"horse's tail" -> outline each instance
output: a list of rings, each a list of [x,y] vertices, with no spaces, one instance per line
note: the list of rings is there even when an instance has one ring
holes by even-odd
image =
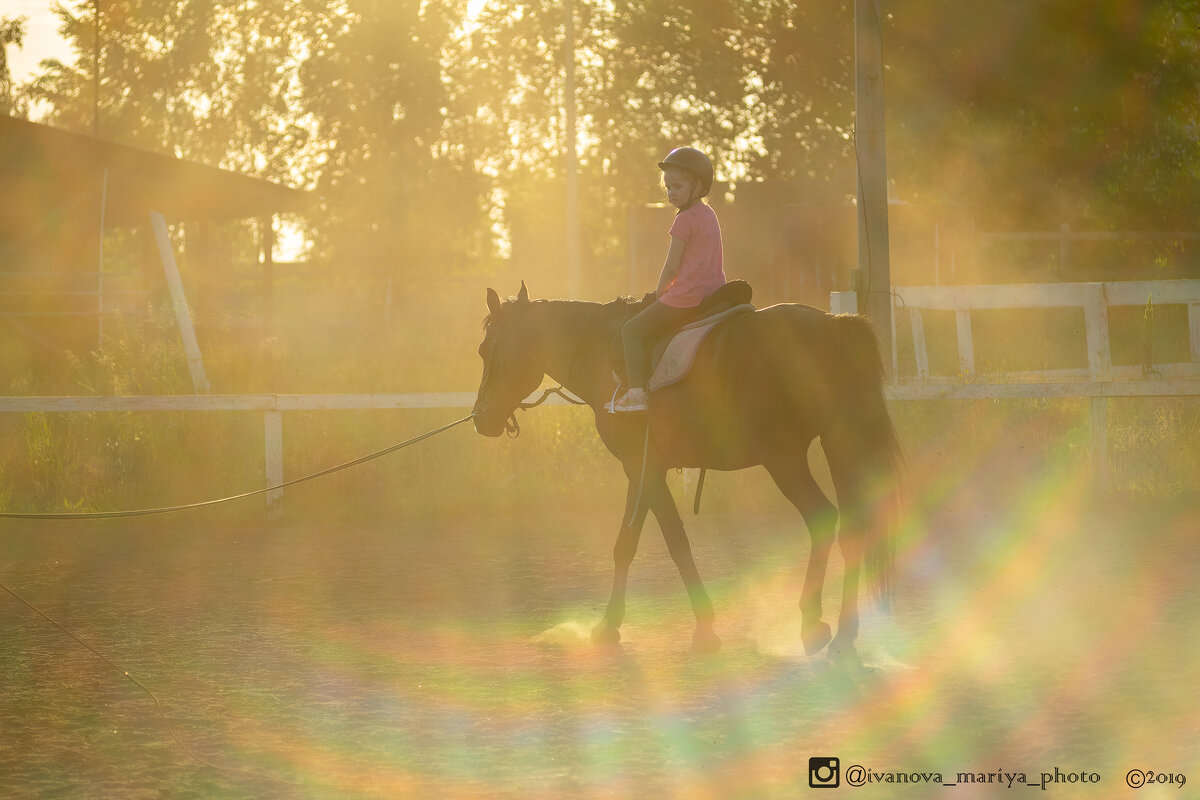
[[[901,507],[902,450],[884,396],[884,370],[878,341],[866,317],[859,315],[835,315],[830,318],[831,343],[828,350],[838,361],[830,366],[835,378],[835,420],[829,435],[831,447],[827,449],[838,493],[843,536],[861,535],[866,575],[872,595],[885,606],[889,604],[893,589],[894,559]]]

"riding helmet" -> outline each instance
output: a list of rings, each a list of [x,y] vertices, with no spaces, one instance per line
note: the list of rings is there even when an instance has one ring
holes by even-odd
[[[683,169],[693,174],[699,179],[701,191],[700,197],[706,196],[710,193],[714,178],[714,168],[709,158],[703,152],[691,147],[680,147],[672,150],[658,165],[660,169],[665,170],[668,166]]]

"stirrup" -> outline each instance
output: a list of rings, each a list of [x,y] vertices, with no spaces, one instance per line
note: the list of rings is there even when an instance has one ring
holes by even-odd
[[[626,413],[643,412],[648,411],[648,406],[646,402],[642,401],[629,401],[628,391],[619,398],[615,398],[606,405],[606,410],[610,413]]]

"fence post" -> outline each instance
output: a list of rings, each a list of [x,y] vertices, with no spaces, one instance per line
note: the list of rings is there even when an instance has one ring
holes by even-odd
[[[956,314],[956,325],[960,367],[964,375],[969,378],[975,378],[975,361],[973,349],[973,339],[970,313],[970,309],[957,309]]]
[[[1084,307],[1090,378],[1094,381],[1108,381],[1111,376],[1111,356],[1107,310],[1107,298],[1103,283],[1086,284]],[[1091,453],[1093,474],[1096,485],[1105,492],[1111,488],[1111,468],[1108,450],[1107,426],[1108,398],[1103,396],[1090,398]]]
[[[1200,362],[1200,303],[1189,303],[1188,308],[1189,338],[1190,342],[1190,359],[1194,362]]]
[[[915,306],[910,306],[909,308],[917,373],[917,377],[923,381],[929,379],[929,369],[923,321],[921,310]]]
[[[266,482],[268,488],[283,484],[282,427],[282,412],[276,409],[270,409],[265,412],[265,425],[264,429]],[[283,513],[283,489],[267,491],[266,498],[269,519],[278,519]]]
[[[1105,286],[1101,283],[1089,283],[1084,286],[1085,297],[1084,308],[1090,378],[1095,381],[1106,381],[1110,379],[1111,357]]]

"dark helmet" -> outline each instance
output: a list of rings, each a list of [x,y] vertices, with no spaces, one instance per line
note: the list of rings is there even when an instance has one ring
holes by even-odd
[[[695,175],[699,179],[701,191],[700,197],[706,196],[710,193],[714,178],[714,168],[709,158],[703,152],[691,147],[679,147],[671,151],[658,165],[663,171],[668,167],[676,167],[687,171]]]

